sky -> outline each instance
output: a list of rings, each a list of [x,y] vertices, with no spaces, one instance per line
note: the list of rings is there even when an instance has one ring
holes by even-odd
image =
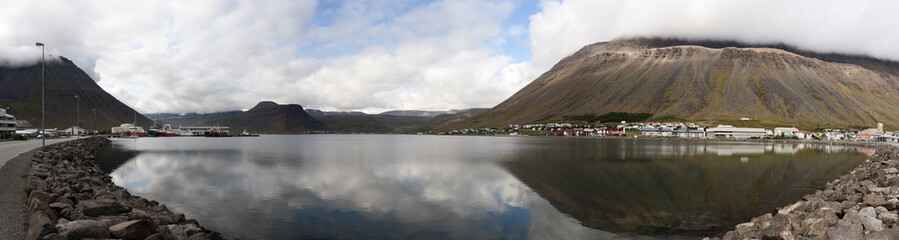
[[[33,42],[44,42],[49,55],[67,57],[88,73],[104,90],[141,112],[204,113],[250,108],[260,101],[301,104],[305,108],[376,113],[388,110],[440,110],[494,107],[558,62],[587,44],[625,37],[665,37],[734,40],[752,43],[784,43],[811,51],[859,54],[899,61],[899,1],[854,1],[694,0],[680,1],[646,0],[445,0],[418,1],[406,0],[334,0],[160,1],[108,0],[86,1],[43,0],[33,1],[0,0],[0,65],[15,67],[34,64],[40,59],[40,51]]]

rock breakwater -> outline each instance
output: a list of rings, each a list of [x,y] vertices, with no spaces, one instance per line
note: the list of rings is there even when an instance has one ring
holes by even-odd
[[[186,219],[184,215],[172,212],[163,204],[137,196],[133,196],[125,189],[114,184],[111,177],[104,173],[94,161],[94,154],[102,147],[109,144],[109,139],[96,137],[52,145],[36,153],[31,160],[31,168],[27,176],[24,190],[28,196],[26,200],[27,224],[25,239],[80,239],[84,238],[103,239],[137,239],[174,240],[223,239],[220,234],[203,227],[194,219]]]
[[[824,188],[805,196],[800,200],[770,213],[754,218],[750,222],[739,224],[732,230],[720,237],[705,239],[722,239],[726,240],[737,239],[899,239],[899,176],[899,151],[897,147],[884,144],[863,144],[841,143],[845,145],[858,145],[874,149],[875,153],[849,173],[827,183]]]

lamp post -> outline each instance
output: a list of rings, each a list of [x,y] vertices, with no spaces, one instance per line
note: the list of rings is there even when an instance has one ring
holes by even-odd
[[[79,139],[80,137],[80,131],[81,126],[80,119],[80,99],[78,95],[75,95],[76,103],[76,125],[78,128],[79,134],[77,135]],[[75,134],[75,130],[73,127],[73,134]]]
[[[93,115],[91,122],[92,126],[92,129],[94,129],[94,131],[97,131],[95,123],[96,121],[96,113],[95,108],[92,108],[92,114],[93,112],[92,116]]]
[[[41,102],[42,106],[41,111],[41,130],[42,148],[46,147],[45,146],[45,140],[46,136],[44,132],[45,132],[45,114],[44,91],[44,74],[45,62],[44,55],[45,53],[44,48],[44,44],[40,42],[36,42],[35,45],[40,46],[42,50],[41,67],[42,72],[41,79]]]

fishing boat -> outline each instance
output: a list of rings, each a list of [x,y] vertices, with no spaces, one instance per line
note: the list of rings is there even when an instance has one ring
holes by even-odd
[[[198,136],[189,130],[183,128],[179,128],[177,132],[177,136]]]
[[[204,132],[204,137],[231,137],[230,133],[226,130],[217,126],[215,126]]]
[[[126,123],[122,124],[118,127],[114,127],[110,130],[113,134],[117,134],[122,137],[147,137],[147,132],[141,127],[133,125],[135,124]]]
[[[253,134],[249,133],[245,128],[244,131],[238,135],[234,135],[240,137],[259,137],[259,135],[257,134]]]
[[[162,137],[171,137],[178,136],[179,131],[174,130],[170,124],[165,124],[162,129],[158,130],[157,132],[157,136]]]

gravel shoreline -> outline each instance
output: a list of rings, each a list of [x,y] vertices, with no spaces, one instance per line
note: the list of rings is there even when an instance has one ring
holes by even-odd
[[[173,213],[163,204],[137,196],[133,196],[125,189],[114,184],[110,176],[103,172],[93,160],[96,152],[102,147],[111,143],[108,139],[96,137],[53,145],[35,153],[31,159],[31,168],[25,180],[25,190],[28,194],[26,211],[27,217],[25,239],[80,239],[84,238],[147,239],[188,239],[192,240],[207,239],[223,239],[220,234],[203,227],[194,219],[186,219],[184,215]]]
[[[24,223],[27,219],[25,215],[23,199],[24,200],[26,196],[22,189],[25,184],[25,180],[21,176],[29,170],[31,156],[37,151],[36,149],[24,153],[8,161],[0,170],[0,239],[23,239],[25,227]]]
[[[778,209],[774,212],[753,218],[750,222],[739,224],[732,230],[720,236],[704,239],[721,239],[725,240],[738,239],[899,239],[899,189],[899,149],[895,146],[877,143],[802,141],[772,141],[787,143],[805,143],[856,146],[874,149],[875,153],[851,171],[827,183],[824,188],[806,196],[794,203]],[[748,142],[773,142],[762,140],[751,140]]]

